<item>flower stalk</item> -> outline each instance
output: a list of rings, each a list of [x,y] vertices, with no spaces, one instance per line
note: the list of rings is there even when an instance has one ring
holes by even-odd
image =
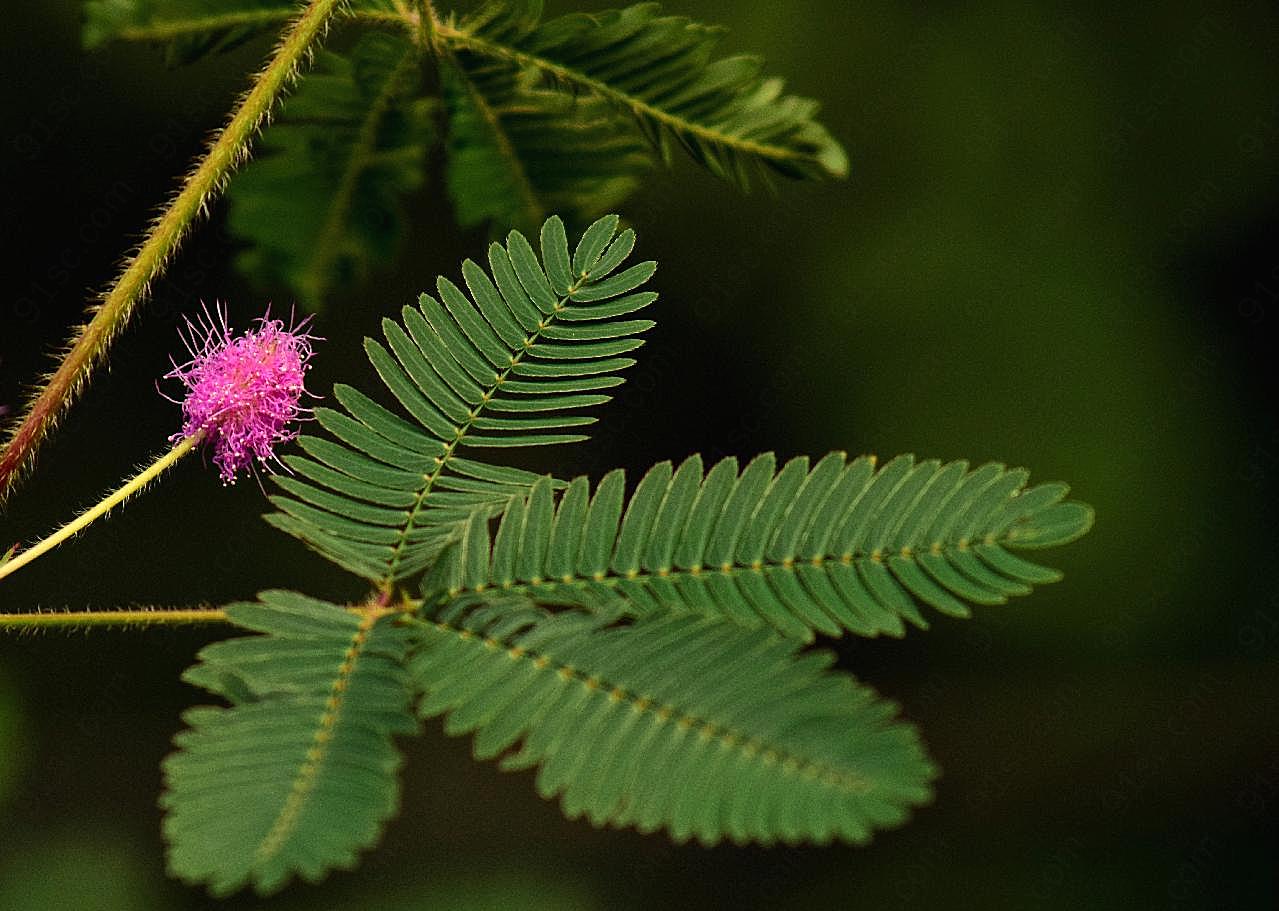
[[[152,464],[134,476],[98,503],[30,548],[20,551],[6,561],[0,563],[0,579],[6,577],[59,545],[109,513],[114,508],[142,491],[159,478],[185,456],[195,449],[203,437],[203,431],[191,436],[185,437]]]
[[[0,629],[20,633],[51,629],[70,630],[86,629],[92,627],[133,627],[219,624],[228,622],[225,610],[220,608],[190,608],[178,609],[156,608],[129,609],[98,611],[48,611],[6,614],[0,612]]]
[[[109,347],[155,279],[161,275],[193,223],[209,206],[236,167],[247,157],[252,139],[270,114],[272,107],[296,76],[300,66],[342,5],[343,0],[311,0],[285,33],[270,63],[263,69],[227,123],[212,142],[167,208],[152,224],[146,238],[94,310],[91,319],[79,328],[58,368],[39,391],[0,455],[0,502],[11,492],[21,471],[27,466],[53,425],[86,382],[93,368],[104,359]]]
[[[99,627],[122,628],[135,628],[159,626],[185,626],[230,623],[225,608],[201,607],[178,608],[137,607],[128,609],[81,611],[43,611],[12,613],[0,613],[0,632],[32,633],[44,630],[72,631]],[[344,609],[353,616],[377,618],[392,613],[411,617],[421,606],[421,602],[408,600],[394,606],[383,604],[381,600],[372,600],[360,606],[349,606]]]
[[[15,555],[12,550],[0,560],[0,580],[59,545],[153,483],[181,459],[203,443],[207,443],[224,482],[233,484],[240,471],[256,471],[257,466],[279,461],[274,448],[295,438],[294,424],[303,417],[302,398],[307,393],[304,383],[316,338],[305,331],[310,319],[289,327],[267,314],[257,320],[257,326],[237,337],[228,324],[225,308],[219,306],[213,314],[206,309],[195,321],[188,320],[184,339],[189,359],[164,377],[182,382],[186,392],[184,400],[170,399],[183,407],[184,428],[170,439],[174,447],[83,514],[30,548]]]

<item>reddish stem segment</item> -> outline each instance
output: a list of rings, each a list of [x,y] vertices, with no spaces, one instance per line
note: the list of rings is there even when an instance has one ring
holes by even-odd
[[[104,359],[106,351],[150,286],[163,271],[192,224],[208,207],[237,165],[247,156],[250,143],[274,104],[297,74],[298,68],[341,5],[342,0],[312,0],[285,33],[271,61],[259,75],[224,128],[214,140],[164,212],[154,221],[146,238],[96,308],[89,322],[80,328],[57,370],[37,395],[0,456],[0,500],[10,494],[22,469],[27,466],[59,415],[67,408],[95,365]]]

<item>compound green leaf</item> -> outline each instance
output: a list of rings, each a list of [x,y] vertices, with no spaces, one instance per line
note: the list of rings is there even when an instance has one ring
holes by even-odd
[[[785,634],[810,639],[816,632],[903,635],[904,621],[926,628],[922,604],[953,616],[969,616],[969,603],[1001,604],[1061,575],[1009,552],[1066,543],[1085,533],[1093,521],[1089,506],[1064,499],[1068,487],[1055,483],[1026,488],[1027,473],[992,464],[970,471],[966,462],[943,464],[902,455],[875,471],[873,460],[832,453],[812,464],[802,456],[778,468],[772,454],[761,455],[739,471],[736,460],[726,458],[704,474],[700,457],[693,456],[677,468],[662,462],[644,476],[623,510],[623,474],[612,471],[600,484],[588,509],[586,479],[576,479],[563,497],[551,528],[522,521],[528,506],[518,500],[507,509],[492,544],[491,565],[516,568],[484,579],[480,590],[492,588],[545,604],[626,605],[634,613],[676,610],[723,617],[748,626],[768,625]],[[446,558],[433,571],[427,593],[459,598],[476,589]],[[541,538],[574,543],[576,558],[561,545],[546,560],[512,562],[507,551],[541,554]],[[531,496],[544,502],[553,493],[548,481],[535,484]]]
[[[703,615],[660,612],[633,621],[573,610],[553,615],[514,597],[490,601],[462,599],[415,625],[420,642],[409,665],[424,716],[445,715],[445,731],[453,735],[474,734],[476,758],[500,758],[505,769],[537,768],[536,790],[545,798],[559,796],[567,816],[647,832],[664,829],[677,841],[695,839],[707,846],[729,838],[736,843],[866,842],[874,830],[901,824],[912,806],[928,801],[933,771],[913,727],[896,719],[896,707],[831,667],[831,654],[798,652],[798,643],[762,629],[750,630]]]
[[[175,738],[176,751],[164,761],[164,828],[172,874],[222,896],[249,885],[264,894],[277,891],[295,877],[317,882],[331,869],[353,867],[359,851],[374,845],[387,819],[399,808],[397,773],[402,760],[392,738],[417,731],[409,705],[411,691],[404,665],[410,633],[382,610],[352,611],[291,592],[263,592],[258,603],[235,604],[226,609],[232,623],[260,634],[207,645],[185,679],[229,701],[229,706],[200,706],[183,714],[188,727]]]

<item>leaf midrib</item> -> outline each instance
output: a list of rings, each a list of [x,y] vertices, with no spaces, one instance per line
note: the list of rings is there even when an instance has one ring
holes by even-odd
[[[891,551],[859,551],[809,558],[789,558],[757,561],[749,564],[735,562],[709,566],[677,567],[655,570],[610,571],[590,576],[574,574],[556,579],[494,583],[473,588],[455,588],[448,591],[450,597],[489,591],[498,591],[530,595],[543,591],[567,588],[585,588],[595,585],[615,587],[628,582],[643,583],[658,579],[671,581],[716,576],[731,578],[747,574],[779,569],[793,572],[804,566],[821,569],[832,563],[852,567],[868,561],[885,565],[890,558],[897,557],[914,561],[916,555],[920,553],[942,556],[952,552],[970,552],[974,546],[1009,545],[1014,541],[1011,535],[1005,534],[961,542],[944,542],[923,547],[906,547]]]
[[[531,66],[570,83],[574,83],[646,117],[653,119],[675,132],[692,134],[710,143],[766,158],[777,160],[812,160],[811,156],[783,147],[722,133],[704,125],[679,117],[638,98],[614,88],[607,83],[565,66],[536,55],[487,40],[440,22],[438,28],[440,37],[456,46],[489,56],[507,60],[522,66]]]
[[[329,747],[334,739],[333,732],[338,723],[344,706],[345,696],[372,629],[378,620],[388,612],[385,608],[371,607],[363,611],[363,619],[351,636],[351,640],[331,685],[327,703],[313,733],[311,745],[302,764],[298,768],[285,801],[271,827],[255,850],[255,857],[259,863],[276,856],[296,830],[302,812],[328,754]]]
[[[559,296],[552,312],[544,316],[535,330],[527,336],[521,347],[511,355],[510,363],[499,372],[495,380],[485,388],[478,405],[473,406],[466,420],[455,424],[454,439],[445,444],[445,451],[436,458],[437,463],[435,469],[425,477],[425,483],[409,512],[407,520],[393,548],[387,574],[380,582],[382,588],[389,591],[397,577],[397,570],[410,534],[416,529],[416,518],[424,507],[431,492],[478,419],[484,415],[488,403],[514,370],[532,350],[545,330],[555,323],[557,315],[566,308],[573,292],[589,279],[580,276],[570,287],[567,294]]]

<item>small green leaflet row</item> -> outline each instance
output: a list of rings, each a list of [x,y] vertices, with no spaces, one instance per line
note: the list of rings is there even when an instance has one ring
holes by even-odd
[[[459,454],[510,447],[555,445],[587,439],[580,431],[597,419],[581,412],[609,401],[606,391],[619,384],[652,321],[634,317],[658,296],[638,289],[653,275],[656,264],[650,261],[623,268],[636,242],[633,230],[618,231],[618,216],[605,216],[588,228],[570,253],[563,222],[556,216],[546,221],[540,234],[540,256],[522,234],[512,231],[505,245],[490,244],[487,271],[469,259],[461,269],[466,292],[444,276],[436,282],[437,297],[423,293],[417,305],[403,308],[402,321],[383,320],[385,343],[367,338],[365,351],[403,413],[394,412],[347,385],[334,388],[343,410],[316,408],[317,421],[334,439],[304,435],[299,442],[307,456],[287,456],[284,461],[296,475],[274,478],[288,495],[271,498],[280,511],[267,519],[350,571],[384,587],[425,571],[470,516],[496,513],[539,480],[536,475]]]
[[[629,622],[606,612],[570,610],[554,614],[521,600],[499,596],[457,599],[433,617],[413,623],[421,645],[410,660],[410,674],[424,694],[418,709],[424,717],[446,713],[445,730],[451,734],[474,734],[477,759],[501,758],[503,769],[537,768],[536,789],[546,799],[559,795],[568,818],[584,816],[596,825],[633,826],[643,833],[665,829],[677,842],[693,838],[708,846],[727,838],[739,843],[866,841],[873,830],[903,823],[910,807],[928,801],[933,771],[913,727],[896,719],[897,709],[846,674],[831,670],[833,654],[799,651],[799,644],[764,630],[749,630],[705,616],[657,612]]]
[[[386,821],[398,810],[400,754],[391,738],[417,731],[410,709],[411,688],[404,662],[410,640],[409,630],[371,612],[361,615],[290,592],[266,592],[259,603],[229,605],[228,618],[239,627],[262,635],[221,641],[203,649],[184,679],[231,703],[228,707],[197,706],[183,714],[187,729],[175,737],[176,752],[164,761],[164,827],[171,873],[187,882],[206,884],[215,895],[229,894],[250,883],[261,893],[274,892],[296,876],[315,882],[333,868],[353,868],[360,850],[375,844]]]
[[[902,455],[876,470],[873,457],[850,460],[837,451],[811,465],[807,457],[792,458],[779,469],[771,452],[755,458],[740,470],[736,458],[724,459],[705,472],[699,455],[675,467],[665,461],[647,472],[626,504],[623,472],[609,472],[592,493],[587,478],[576,478],[556,497],[556,486],[548,478],[508,505],[491,542],[487,515],[473,516],[461,538],[434,566],[423,590],[430,598],[496,591],[522,595],[536,602],[598,607],[618,603],[638,614],[677,610],[718,617],[749,627],[767,625],[786,635],[809,639],[815,634],[903,635],[903,620],[926,629],[920,603],[954,617],[969,617],[968,603],[999,604],[1061,575],[1011,552],[1063,544],[1084,534],[1093,523],[1092,509],[1064,498],[1068,487],[1057,482],[1026,488],[1027,473],[991,463],[970,471],[967,462],[920,461]]]

